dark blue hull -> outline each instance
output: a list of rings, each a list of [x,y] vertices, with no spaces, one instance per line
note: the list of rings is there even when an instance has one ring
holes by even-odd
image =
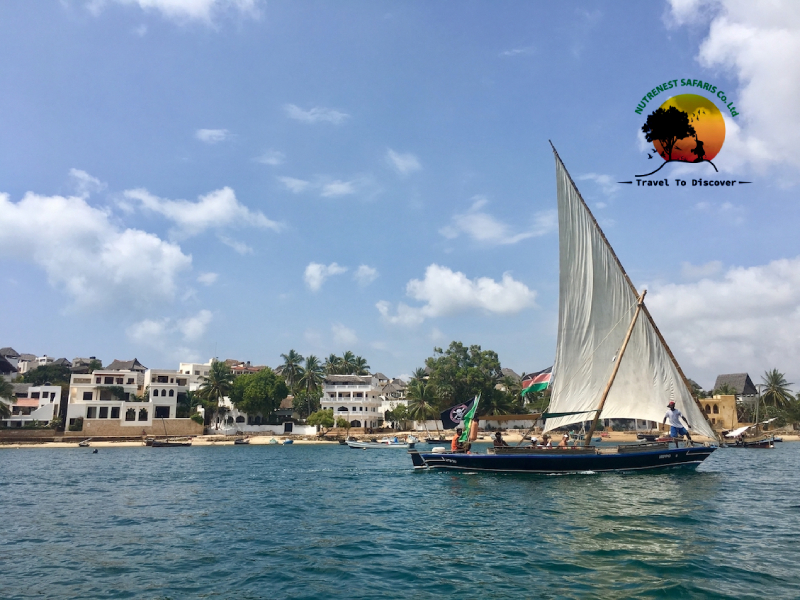
[[[645,450],[637,451],[590,453],[563,451],[556,449],[529,453],[499,454],[456,454],[452,453],[438,454],[409,451],[415,468],[472,471],[527,473],[537,473],[544,474],[619,471],[639,471],[672,468],[695,468],[716,450],[716,446],[704,447],[694,447]]]

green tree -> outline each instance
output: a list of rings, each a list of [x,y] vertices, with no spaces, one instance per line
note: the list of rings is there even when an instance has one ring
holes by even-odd
[[[446,351],[434,347],[434,355],[425,360],[430,375],[428,381],[436,390],[440,405],[436,408],[441,410],[456,404],[467,402],[480,393],[482,403],[492,404],[494,395],[501,392],[495,389],[496,382],[502,377],[500,362],[496,353],[490,350],[482,351],[480,346],[474,345],[467,347],[459,342],[452,342]]]
[[[294,391],[300,379],[302,371],[302,364],[304,357],[293,349],[291,349],[288,354],[280,354],[284,361],[282,370],[282,374],[290,390]]]
[[[17,401],[13,390],[13,385],[3,377],[0,377],[0,400],[0,412],[0,419],[5,419],[11,417],[11,405]]]
[[[232,404],[239,410],[249,415],[261,414],[262,418],[266,418],[280,407],[281,401],[289,395],[289,391],[284,379],[278,376],[268,367],[255,373],[242,375],[235,379],[230,396]]]
[[[398,404],[395,408],[385,413],[386,420],[397,422],[400,428],[401,429],[405,429],[406,422],[411,418],[409,412],[408,406],[405,404]]]
[[[437,409],[438,403],[435,387],[424,380],[413,378],[409,382],[406,394],[408,401],[408,412],[411,418],[415,420],[424,422],[433,418],[436,425],[437,434],[439,433],[438,422],[439,413]]]
[[[57,385],[64,383],[68,385],[72,374],[70,368],[64,365],[48,364],[46,365],[41,365],[36,368],[29,371],[22,375],[21,382],[28,383],[37,386],[48,384]]]
[[[765,405],[771,405],[777,408],[781,408],[789,405],[794,398],[788,386],[794,385],[786,381],[784,373],[779,372],[776,368],[765,372],[762,378],[764,385],[762,395]]]
[[[320,389],[325,376],[324,367],[319,363],[319,359],[313,355],[309,355],[305,360],[305,364],[302,369],[302,373],[298,382],[299,389],[306,393],[308,401],[312,397],[319,398],[321,394]],[[312,412],[309,405],[308,413]]]
[[[336,417],[336,428],[344,428],[346,432],[346,437],[349,437],[349,430],[351,427],[350,421],[342,417]]]
[[[686,137],[695,136],[695,131],[689,120],[689,115],[673,106],[667,109],[659,108],[648,116],[645,124],[642,129],[648,142],[658,140],[667,156],[667,160],[671,160],[671,154],[674,146],[677,141]]]
[[[95,370],[99,370],[102,369],[102,363],[100,360],[96,359],[91,359],[89,362],[88,367],[89,373],[93,373]]]
[[[304,419],[314,412],[318,411],[320,408],[320,396],[316,394],[308,393],[303,390],[299,390],[293,395],[292,404],[293,412],[297,413],[300,418]]]
[[[360,376],[364,376],[369,375],[370,366],[364,358],[360,356],[356,356],[353,365],[354,370],[353,374]]]
[[[326,374],[330,375],[342,373],[342,358],[334,354],[330,354],[328,358],[325,360],[324,367]]]
[[[729,383],[725,383],[714,390],[714,394],[719,395],[736,395],[736,391]]]
[[[314,426],[319,426],[321,436],[323,436],[334,426],[333,409],[328,409],[326,410],[320,410],[313,413],[308,417],[307,424]]]
[[[352,351],[348,351],[344,352],[341,359],[342,369],[342,374],[355,374],[356,370],[356,358]]]
[[[196,407],[201,404],[201,400],[196,392],[192,391],[187,391],[186,393],[178,393],[176,411],[177,417],[182,418],[190,417],[196,413]]]
[[[208,376],[202,376],[199,391],[202,399],[205,416],[205,424],[210,425],[212,415],[217,412],[226,412],[220,406],[223,398],[230,395],[233,388],[233,382],[234,376],[229,366],[223,362],[215,361],[211,365]]]

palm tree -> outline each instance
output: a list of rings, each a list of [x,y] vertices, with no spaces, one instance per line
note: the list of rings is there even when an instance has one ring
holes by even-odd
[[[511,414],[513,409],[514,402],[511,396],[499,390],[493,390],[493,393],[487,397],[482,397],[479,406],[478,412],[482,415],[498,415]]]
[[[415,369],[412,375],[412,379],[415,379],[421,381],[428,379],[428,374],[425,368],[421,367],[417,367],[419,368]]]
[[[284,379],[291,390],[294,390],[300,379],[302,369],[301,364],[304,359],[304,357],[293,349],[291,349],[288,354],[280,354],[284,361],[282,372]]]
[[[736,395],[736,391],[729,383],[725,383],[715,390],[714,389],[714,394],[721,395]]]
[[[431,418],[434,418],[437,431],[437,437],[439,437],[439,432],[436,407],[437,401],[436,394],[434,386],[421,379],[412,379],[408,385],[406,396],[408,399],[408,407],[409,415],[415,420],[422,420],[424,422]]]
[[[14,395],[13,385],[4,378],[0,377],[0,399],[6,399],[10,404],[7,403],[0,400],[0,419],[10,418],[11,414],[11,410],[10,405],[16,402],[16,399]]]
[[[215,361],[211,365],[208,376],[201,376],[202,383],[199,388],[200,394],[204,401],[206,424],[210,423],[212,413],[220,411],[220,405],[223,398],[230,395],[233,388],[233,380],[234,376],[229,366],[223,362]]]
[[[764,384],[764,390],[762,395],[765,405],[770,403],[777,408],[784,407],[791,403],[794,397],[788,387],[793,384],[786,381],[784,374],[775,369],[770,371],[766,371],[762,377]]]
[[[364,358],[360,356],[356,356],[354,362],[354,374],[360,376],[369,375],[370,366]]]
[[[309,355],[305,360],[305,365],[302,369],[302,373],[298,383],[299,388],[306,392],[308,398],[309,408],[309,415],[311,412],[310,404],[312,396],[318,397],[319,389],[324,381],[325,373],[324,367],[319,363],[319,359],[313,355]]]
[[[327,374],[341,374],[342,368],[342,358],[334,354],[330,354],[324,363],[324,367]]]
[[[356,358],[352,352],[348,350],[349,351],[344,352],[341,359],[342,360],[343,374],[355,374],[356,370],[355,362]]]

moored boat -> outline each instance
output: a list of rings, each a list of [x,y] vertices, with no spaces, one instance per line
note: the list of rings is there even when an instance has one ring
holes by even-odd
[[[644,304],[645,291],[640,294],[633,285],[554,149],[556,164],[559,223],[560,279],[558,336],[550,405],[542,416],[546,431],[590,421],[583,446],[560,448],[523,447],[491,448],[486,454],[409,451],[416,469],[542,473],[560,473],[651,470],[670,468],[695,468],[717,449],[714,445],[669,448],[669,443],[650,443],[602,447],[591,447],[600,418],[622,418],[662,422],[668,402],[674,402],[692,426],[692,433],[716,439],[714,431],[692,394],[686,379]]]
[[[250,443],[250,438],[238,438],[234,440],[234,445],[249,445]]]
[[[378,441],[347,441],[347,445],[352,449],[385,449],[389,448],[398,449],[413,449],[415,446],[415,442],[404,442],[395,437],[396,438],[384,438]]]
[[[154,439],[150,445],[155,448],[156,447],[187,447],[192,445],[191,439],[187,438],[167,438],[162,440],[158,439]]]

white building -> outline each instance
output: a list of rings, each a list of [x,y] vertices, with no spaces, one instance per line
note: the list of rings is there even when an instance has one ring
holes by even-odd
[[[191,391],[196,391],[200,386],[202,382],[202,377],[208,377],[213,360],[212,358],[208,363],[180,363],[178,371],[183,375],[188,376],[188,389]]]
[[[58,416],[62,390],[60,386],[34,386],[27,384],[14,384],[14,390],[16,398],[16,403],[10,405],[11,417],[0,422],[3,427],[20,428],[35,421],[45,425]]]
[[[377,377],[370,375],[366,376],[346,375],[327,375],[324,380],[321,404],[322,409],[333,409],[334,420],[340,417],[344,418],[354,427],[362,427],[367,428],[380,426],[384,417],[381,411],[381,396],[382,388]]]

